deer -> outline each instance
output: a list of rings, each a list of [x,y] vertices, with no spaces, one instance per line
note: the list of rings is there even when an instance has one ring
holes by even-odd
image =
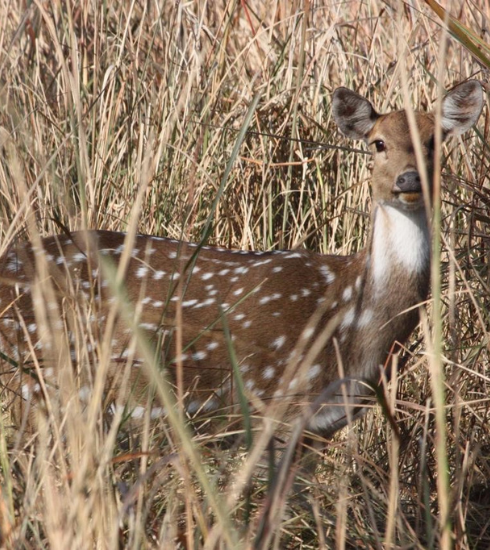
[[[379,114],[368,99],[342,86],[333,92],[332,117],[340,131],[348,138],[365,141],[372,154],[372,206],[370,230],[363,250],[350,256],[326,255],[303,249],[263,251],[232,250],[160,237],[100,230],[68,232],[28,242],[16,242],[7,249],[0,262],[0,385],[3,403],[20,423],[26,410],[59,385],[60,360],[55,355],[54,338],[61,338],[70,352],[63,360],[76,372],[76,360],[74,315],[81,312],[86,322],[102,335],[109,325],[110,360],[103,395],[109,404],[111,393],[124,385],[129,399],[123,404],[129,419],[160,418],[169,413],[161,402],[148,400],[148,385],[133,338],[135,327],[153,344],[162,366],[162,372],[175,391],[188,418],[208,417],[236,406],[239,386],[251,404],[284,403],[284,421],[302,413],[320,393],[343,379],[350,382],[310,413],[306,429],[327,438],[366,410],[366,398],[378,384],[394,353],[401,349],[419,322],[419,308],[428,298],[430,282],[431,242],[429,197],[424,195],[422,172],[426,172],[430,195],[433,176],[436,116],[433,112],[413,112],[424,165],[417,163],[412,129],[405,110]],[[455,86],[442,100],[440,119],[442,139],[459,136],[475,125],[483,108],[482,86],[474,79]],[[81,402],[88,400],[94,382],[80,373],[74,387]],[[119,272],[126,304],[130,309],[131,325],[122,310],[114,281]],[[96,370],[98,362],[97,342],[87,342],[84,348]],[[39,291],[40,284],[48,282],[50,291]]]

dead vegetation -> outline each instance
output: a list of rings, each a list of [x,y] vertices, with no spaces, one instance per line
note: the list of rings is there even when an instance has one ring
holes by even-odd
[[[125,230],[135,222],[138,232],[199,241],[209,216],[214,216],[209,243],[255,250],[302,247],[335,254],[348,254],[363,247],[369,218],[368,155],[350,149],[331,123],[331,93],[340,84],[369,97],[381,112],[403,106],[406,94],[421,109],[433,104],[441,90],[469,77],[486,81],[489,69],[454,38],[450,38],[433,12],[420,2],[237,1],[147,2],[0,2],[0,254],[16,239],[87,228]],[[411,341],[397,380],[386,387],[386,402],[329,443],[308,492],[312,511],[293,498],[272,523],[261,523],[269,489],[269,477],[255,466],[259,453],[235,442],[231,445],[165,421],[149,424],[134,434],[119,415],[115,420],[101,402],[92,402],[84,409],[67,397],[63,409],[54,406],[40,417],[34,434],[13,427],[6,408],[0,431],[0,531],[4,547],[26,548],[259,548],[257,533],[264,527],[272,532],[271,548],[449,548],[440,523],[441,499],[450,519],[445,529],[455,548],[472,549],[490,547],[489,325],[490,245],[489,117],[486,108],[475,131],[444,146],[442,156],[441,283],[436,302],[427,305],[428,316]],[[461,0],[452,4],[451,13],[487,43],[490,9],[484,0]],[[240,151],[233,152],[248,109],[258,94],[258,102]],[[77,369],[86,368],[91,359],[80,335]],[[446,428],[442,455],[436,417],[442,415]],[[437,402],[444,390],[445,408]]]

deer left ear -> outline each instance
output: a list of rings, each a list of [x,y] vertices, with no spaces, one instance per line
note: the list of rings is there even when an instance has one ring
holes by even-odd
[[[371,103],[366,99],[358,94],[344,87],[338,87],[333,94],[332,111],[333,117],[337,125],[344,135],[353,139],[366,140],[376,121],[379,117]]]
[[[448,92],[442,102],[442,127],[447,136],[457,136],[467,131],[477,122],[483,107],[483,92],[481,84],[475,80],[469,80],[458,85]]]

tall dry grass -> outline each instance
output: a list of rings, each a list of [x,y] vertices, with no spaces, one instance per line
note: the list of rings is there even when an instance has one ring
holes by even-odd
[[[486,81],[489,71],[445,31],[440,20],[421,2],[238,1],[146,2],[15,2],[0,0],[0,253],[15,239],[85,228],[126,230],[198,241],[209,226],[211,244],[258,250],[301,246],[325,253],[348,254],[363,248],[369,224],[369,157],[360,145],[344,142],[330,121],[332,90],[342,84],[368,96],[381,111],[404,107],[403,81],[414,105],[425,109],[435,102],[439,89],[470,77]],[[93,398],[86,410],[70,396],[63,411],[54,407],[39,418],[34,434],[13,425],[6,409],[0,430],[0,528],[3,546],[19,548],[449,548],[489,548],[490,540],[489,320],[490,244],[489,117],[486,109],[475,131],[444,146],[441,163],[444,179],[441,214],[440,291],[399,363],[403,368],[385,391],[385,407],[375,409],[328,444],[314,478],[308,481],[309,509],[295,498],[268,522],[263,511],[271,488],[265,471],[257,469],[259,433],[250,449],[236,444],[229,448],[202,432],[192,432],[176,418],[148,425],[135,436],[119,414],[114,418]],[[447,10],[487,43],[490,9],[486,0],[458,0]],[[253,115],[240,149],[233,152],[247,113]],[[79,369],[93,359],[80,336]],[[96,337],[80,320],[79,329],[97,344]],[[445,403],[433,405],[436,394],[444,395]],[[445,440],[441,438],[441,418],[445,423]]]

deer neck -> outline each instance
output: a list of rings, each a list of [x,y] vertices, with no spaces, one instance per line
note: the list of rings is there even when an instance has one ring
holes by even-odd
[[[380,201],[374,203],[372,222],[372,228],[369,243],[369,269],[370,283],[375,294],[380,296],[397,288],[401,294],[412,288],[422,301],[426,298],[429,287],[430,263],[430,234],[426,212],[424,208],[419,208],[415,210],[403,210]]]

